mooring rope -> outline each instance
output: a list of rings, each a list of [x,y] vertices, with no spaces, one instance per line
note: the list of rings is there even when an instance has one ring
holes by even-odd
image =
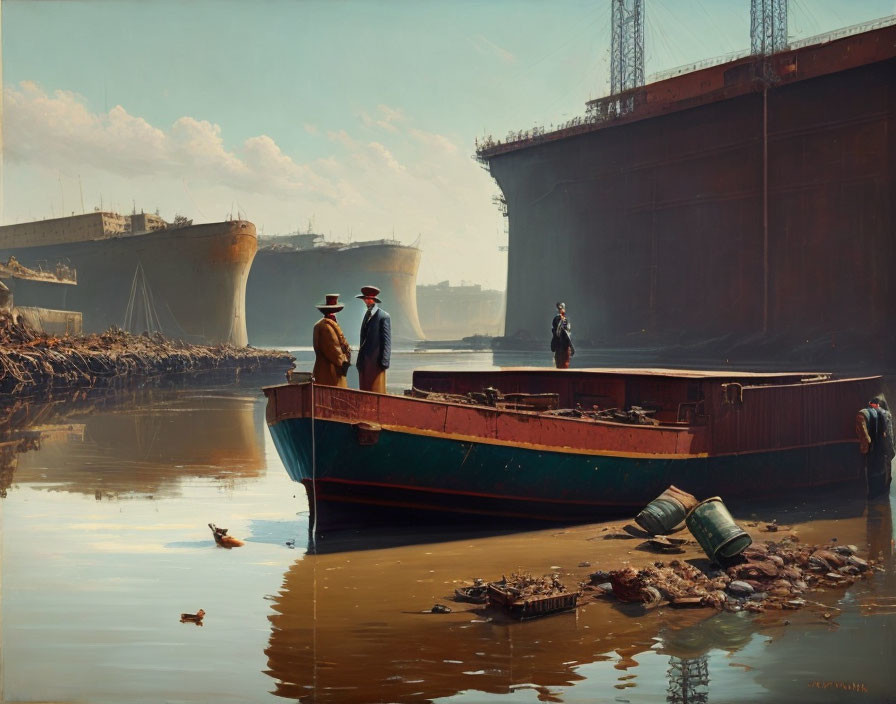
[[[317,511],[316,482],[316,442],[315,409],[314,388],[315,386],[313,376],[310,383],[311,389],[311,431],[312,477],[312,515],[311,534],[312,548],[316,554]]]

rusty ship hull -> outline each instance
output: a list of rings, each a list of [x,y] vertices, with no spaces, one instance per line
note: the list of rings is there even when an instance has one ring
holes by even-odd
[[[61,261],[77,270],[78,283],[64,292],[64,300],[58,300],[60,293],[43,294],[35,289],[33,296],[50,295],[52,300],[33,300],[34,305],[70,309],[83,313],[83,332],[101,332],[114,325],[136,332],[159,330],[166,336],[195,343],[246,345],[245,296],[247,277],[257,246],[255,225],[242,220],[164,228],[146,232],[77,240],[80,231],[57,219],[28,224],[45,230],[24,231],[24,225],[0,227],[0,259],[12,255],[24,262],[42,262],[51,267]]]
[[[427,398],[378,394],[305,382],[266,387],[267,421],[275,444],[291,479],[303,483],[321,528],[354,522],[365,512],[385,518],[407,509],[419,518],[480,515],[506,519],[586,522],[638,510],[672,483],[702,496],[724,495],[728,501],[802,493],[812,488],[838,484],[859,485],[864,475],[854,427],[854,412],[881,389],[881,377],[837,378],[825,373],[760,373],[633,369],[556,370],[524,367],[485,371],[416,370],[412,386]],[[639,423],[496,406],[460,404],[456,400],[488,387],[509,393],[555,394],[559,409],[587,408],[597,402],[604,408],[651,408],[651,422]]]
[[[896,186],[896,27],[892,26],[762,57],[750,57],[689,73],[589,104],[589,116],[560,130],[487,143],[477,151],[504,193],[509,221],[509,262],[505,335],[547,343],[554,300],[566,300],[579,345],[618,350],[621,359],[632,350],[654,350],[661,360],[699,358],[702,365],[761,364],[774,368],[815,365],[893,371],[896,322],[896,279],[893,275]],[[628,112],[613,109],[624,100],[634,107]]]
[[[249,342],[261,345],[310,345],[313,326],[321,316],[314,305],[322,302],[326,293],[339,293],[346,308],[336,316],[348,340],[356,350],[361,323],[366,309],[362,302],[353,299],[363,285],[374,285],[380,288],[381,307],[391,315],[393,341],[408,342],[424,338],[417,312],[416,282],[421,252],[419,248],[387,240],[343,245],[330,245],[293,249],[264,246],[259,248],[249,276],[246,301]]]

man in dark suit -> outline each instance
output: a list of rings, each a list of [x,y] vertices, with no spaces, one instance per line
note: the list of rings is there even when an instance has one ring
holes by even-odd
[[[387,312],[378,307],[380,290],[374,286],[362,286],[360,295],[355,297],[363,300],[367,307],[360,331],[360,347],[357,360],[361,390],[386,393],[386,371],[390,365],[391,347],[391,319]]]
[[[557,313],[552,322],[552,336],[550,348],[554,355],[555,364],[556,368],[569,368],[571,357],[575,352],[571,337],[571,325],[566,315],[566,306],[564,302],[556,302]]]

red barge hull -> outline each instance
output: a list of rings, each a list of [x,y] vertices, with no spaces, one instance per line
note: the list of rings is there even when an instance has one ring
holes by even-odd
[[[421,515],[583,522],[640,508],[673,483],[699,496],[758,497],[863,480],[863,465],[854,434],[854,413],[880,389],[880,377],[836,380],[824,376],[724,374],[634,370],[565,371],[524,369],[492,372],[415,372],[414,388],[444,393],[463,393],[492,386],[508,392],[558,393],[561,406],[648,407],[654,409],[657,425],[639,425],[378,394],[305,383],[266,388],[268,425],[290,477],[304,484],[320,526],[344,523],[346,518],[411,511]]]

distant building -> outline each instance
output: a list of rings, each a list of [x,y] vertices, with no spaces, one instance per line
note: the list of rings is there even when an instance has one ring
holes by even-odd
[[[503,334],[504,322],[505,295],[503,291],[484,289],[479,285],[461,285],[453,286],[446,280],[437,284],[417,286],[417,307],[421,325],[428,339],[454,340],[473,335],[483,335],[498,336]]]
[[[0,261],[0,310],[10,312],[14,318],[22,317],[30,328],[51,334],[65,334],[80,335],[82,331],[82,312],[59,309],[54,305],[46,306],[46,301],[64,304],[67,289],[77,285],[77,272],[69,266],[59,263],[50,271],[29,268],[20,264],[13,255],[5,262]],[[20,305],[24,302],[30,305]]]

